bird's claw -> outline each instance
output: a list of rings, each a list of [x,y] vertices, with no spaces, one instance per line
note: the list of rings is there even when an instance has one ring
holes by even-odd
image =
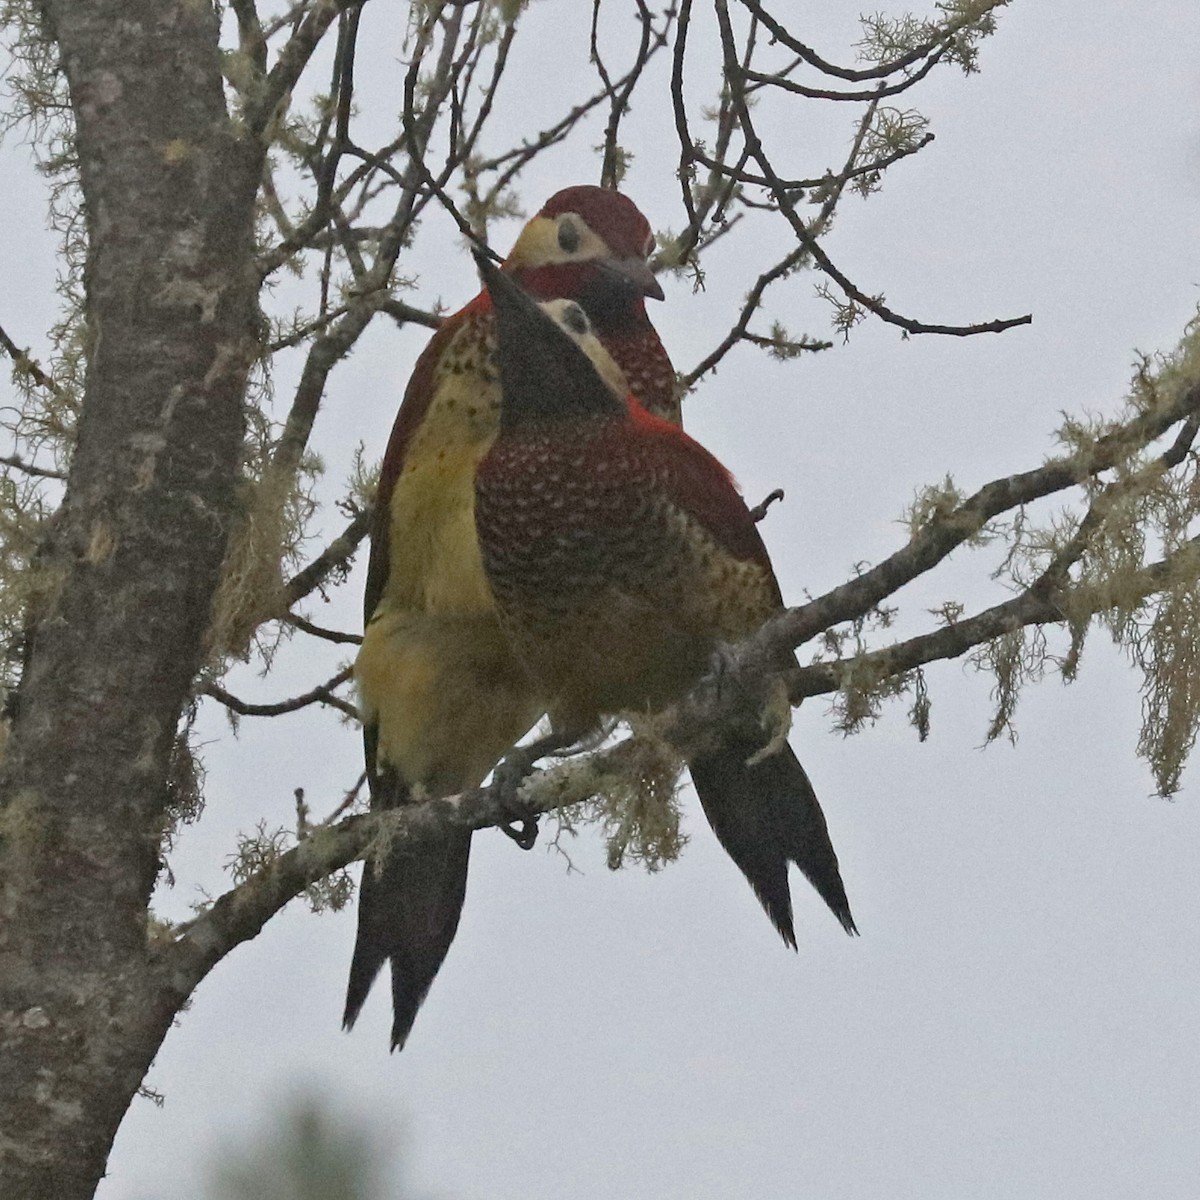
[[[493,773],[493,781],[511,815],[511,820],[498,826],[502,832],[524,850],[532,849],[536,842],[539,831],[537,814],[529,812],[521,803],[518,797],[519,788],[532,771],[539,755],[533,752],[530,747],[515,748],[498,764]]]
[[[539,832],[539,825],[535,816],[531,818],[521,818],[519,822],[514,822],[510,824],[501,824],[498,828],[522,850],[530,850],[535,846]]]

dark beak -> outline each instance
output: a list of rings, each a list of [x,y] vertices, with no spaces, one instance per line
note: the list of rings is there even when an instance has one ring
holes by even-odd
[[[515,315],[519,314],[527,319],[532,315],[536,323],[539,319],[549,321],[538,309],[536,305],[511,277],[506,273],[481,250],[472,247],[472,252],[483,283],[489,293],[497,309]]]
[[[626,412],[624,400],[613,393],[584,351],[508,274],[498,268],[482,251],[472,250],[484,286],[490,295],[494,309],[498,345],[497,354],[501,387],[501,429],[513,428],[531,420],[574,413],[590,412],[620,416]]]
[[[658,300],[666,299],[663,291],[645,259],[638,256],[597,260],[596,265],[600,270],[630,286],[641,295]]]

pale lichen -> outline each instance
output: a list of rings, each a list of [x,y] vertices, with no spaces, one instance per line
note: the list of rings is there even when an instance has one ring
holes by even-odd
[[[209,657],[216,664],[229,657],[247,659],[254,650],[268,663],[284,628],[276,625],[273,635],[264,627],[286,611],[283,594],[285,575],[301,565],[301,553],[309,535],[309,525],[318,508],[314,492],[324,469],[319,457],[304,454],[296,471],[276,465],[272,458],[274,427],[257,404],[251,409],[250,432],[246,445],[241,518],[231,534],[212,611],[208,635]]]
[[[539,804],[554,804],[560,842],[563,834],[573,835],[581,825],[597,825],[606,845],[606,864],[613,870],[632,862],[654,872],[678,857],[687,840],[681,829],[681,812],[678,797],[678,783],[683,764],[676,750],[657,735],[652,721],[641,719],[634,736],[612,748],[603,767],[590,758],[557,765],[530,783],[529,798]]]

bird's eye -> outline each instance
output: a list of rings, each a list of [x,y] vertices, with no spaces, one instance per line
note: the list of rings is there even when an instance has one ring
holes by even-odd
[[[560,314],[561,323],[571,332],[581,337],[590,333],[590,324],[587,316],[583,309],[576,303],[568,303],[563,305]]]
[[[573,221],[564,217],[558,223],[558,243],[561,249],[568,254],[573,253],[579,248],[581,238],[580,231]]]

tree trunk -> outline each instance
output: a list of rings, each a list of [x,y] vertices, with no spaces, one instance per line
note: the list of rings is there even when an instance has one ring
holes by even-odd
[[[67,495],[40,558],[46,598],[37,614],[16,718],[0,777],[0,1195],[28,1200],[92,1196],[119,1123],[185,995],[156,965],[146,921],[168,801],[167,781],[174,737],[200,659],[210,604],[235,510],[246,374],[258,348],[257,282],[252,263],[254,201],[262,153],[225,111],[215,13],[207,0],[43,0],[42,11],[69,83],[87,228],[88,373]]]

